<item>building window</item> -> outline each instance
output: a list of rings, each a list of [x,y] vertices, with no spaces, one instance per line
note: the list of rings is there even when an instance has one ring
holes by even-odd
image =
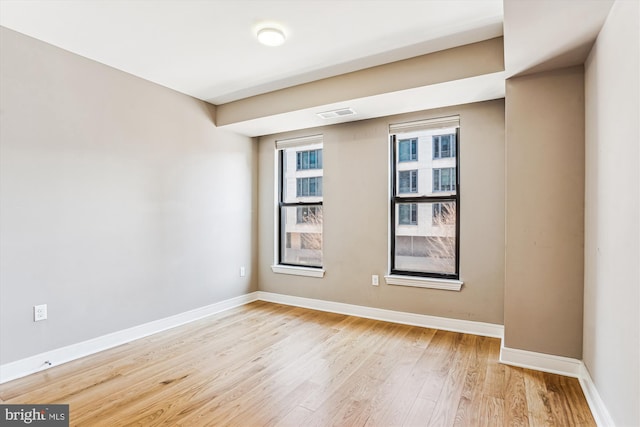
[[[451,167],[449,168],[443,168],[433,169],[433,192],[456,191],[456,167]]]
[[[405,171],[399,171],[398,175],[399,185],[398,189],[399,193],[416,193],[418,190],[418,179],[417,181],[418,171],[416,170],[409,170]]]
[[[299,151],[296,154],[296,170],[322,169],[322,149],[317,149],[313,150]]]
[[[400,203],[402,204],[398,204],[398,216],[400,225],[417,225],[418,221],[417,216],[417,204],[413,203],[409,204],[405,203]]]
[[[411,139],[406,139],[398,141],[398,161],[400,162],[417,161],[417,151],[418,141],[415,137]]]
[[[459,150],[459,121],[457,117],[395,125],[390,126],[391,156],[391,189],[390,234],[390,273],[394,275],[449,279],[459,279],[459,209],[460,204],[458,175],[459,165],[457,154]],[[401,141],[422,140],[434,141],[434,156],[419,158],[416,170],[401,170],[401,165],[405,158],[401,151],[407,149],[401,147]],[[433,186],[425,185],[418,186],[418,170],[422,177],[433,177]],[[446,165],[452,167],[435,167],[435,165],[443,165],[443,161],[434,161],[444,157],[448,158]],[[443,120],[447,120],[447,126],[442,126]]]
[[[322,177],[304,177],[302,178],[296,178],[297,197],[322,197]]]
[[[432,137],[433,149],[433,159],[448,158],[456,156],[455,151],[455,134],[448,134],[446,135],[435,135]]]
[[[444,225],[448,225],[455,224],[455,204],[448,202],[446,203],[434,203],[432,206],[432,225],[437,226]]]
[[[323,199],[322,136],[315,136],[293,140],[277,141],[279,181],[278,201],[279,217],[279,236],[277,264],[285,266],[323,267]],[[309,177],[310,172],[315,176]]]
[[[318,206],[303,206],[297,207],[296,222],[298,224],[312,224],[317,223],[318,218],[321,214],[321,208]]]

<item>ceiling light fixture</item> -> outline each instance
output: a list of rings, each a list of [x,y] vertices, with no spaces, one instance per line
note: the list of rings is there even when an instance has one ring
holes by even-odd
[[[260,29],[257,33],[257,37],[260,43],[267,46],[279,46],[283,44],[286,39],[285,35],[283,31],[279,29],[271,27],[267,27]]]

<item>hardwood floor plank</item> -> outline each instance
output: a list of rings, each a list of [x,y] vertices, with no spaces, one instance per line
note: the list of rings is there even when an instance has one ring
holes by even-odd
[[[461,396],[459,405],[457,409],[454,425],[458,427],[474,426],[479,424],[479,415],[481,411],[484,384],[486,380],[488,362],[490,354],[489,347],[492,339],[485,337],[477,337],[475,345],[470,352],[470,359]]]
[[[459,345],[451,360],[451,365],[449,369],[440,394],[437,399],[431,418],[429,420],[429,425],[437,425],[450,426],[454,424],[455,418],[460,401],[470,360],[469,356],[475,346],[476,336],[470,335],[463,335]]]
[[[524,370],[524,377],[527,403],[530,425],[536,427],[553,427],[555,422],[549,398],[549,392],[546,387],[543,373],[538,371]]]
[[[479,427],[495,427],[504,425],[504,399],[491,396],[484,396],[481,408]]]
[[[411,386],[410,381],[416,365],[423,354],[431,339],[435,334],[437,330],[414,327],[407,336],[407,340],[394,357],[395,362],[389,376],[373,398],[371,404],[355,421],[355,425],[378,426],[388,426],[401,425],[414,402],[410,399],[407,399],[407,395],[412,395],[409,391]],[[415,394],[419,391],[420,386],[414,386]]]
[[[490,354],[487,363],[487,373],[483,391],[484,395],[504,400],[505,394],[505,365],[499,363],[500,341],[496,339],[489,342],[489,350]]]
[[[505,381],[506,381],[504,413],[504,424],[509,426],[528,427],[529,423],[525,384],[523,376],[523,368],[508,366],[505,369]]]
[[[501,340],[384,322],[263,302],[254,302],[17,380],[0,385],[0,402],[5,403],[69,403],[72,426],[118,426],[133,425],[156,426],[357,426],[491,426],[512,425],[557,426],[564,425],[595,426],[579,384],[575,379],[504,366],[497,362]]]

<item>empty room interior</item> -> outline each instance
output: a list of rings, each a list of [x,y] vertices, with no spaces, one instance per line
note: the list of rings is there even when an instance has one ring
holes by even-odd
[[[636,0],[526,0],[162,1],[0,0],[0,399],[2,423],[56,409],[69,425],[390,426],[640,426],[640,3]]]

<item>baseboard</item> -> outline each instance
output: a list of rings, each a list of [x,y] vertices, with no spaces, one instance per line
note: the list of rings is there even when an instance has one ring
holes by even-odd
[[[579,378],[580,384],[588,404],[596,423],[600,427],[614,427],[615,424],[610,414],[601,398],[593,381],[584,363],[582,363],[582,370],[581,375]]]
[[[253,292],[175,315],[98,337],[85,341],[42,353],[23,359],[5,364],[0,366],[0,384],[55,366],[139,339],[169,329],[254,301],[258,300],[258,292]]]
[[[378,320],[410,325],[498,338],[503,338],[504,329],[503,325],[417,314],[349,304],[260,291],[250,293],[203,307],[71,345],[46,352],[0,366],[0,384],[55,366],[111,348],[239,306],[258,300]],[[509,348],[501,346],[500,362],[509,365],[578,378],[597,425],[609,427],[615,425],[590,376],[582,361],[570,358]],[[51,365],[45,364],[47,360]]]
[[[614,427],[615,425],[605,405],[600,396],[594,383],[583,361],[576,359],[540,353],[510,348],[502,346],[500,354],[500,362],[509,365],[577,378],[580,384],[588,404],[596,423],[600,427]]]
[[[505,347],[502,344],[500,354],[500,362],[509,365],[551,373],[577,378],[579,378],[582,372],[582,362],[576,359],[553,355],[522,350]]]
[[[448,318],[403,312],[336,302],[293,296],[262,291],[258,291],[257,299],[265,301],[329,312],[343,314],[396,323],[444,330],[498,338],[503,338],[503,325]]]

